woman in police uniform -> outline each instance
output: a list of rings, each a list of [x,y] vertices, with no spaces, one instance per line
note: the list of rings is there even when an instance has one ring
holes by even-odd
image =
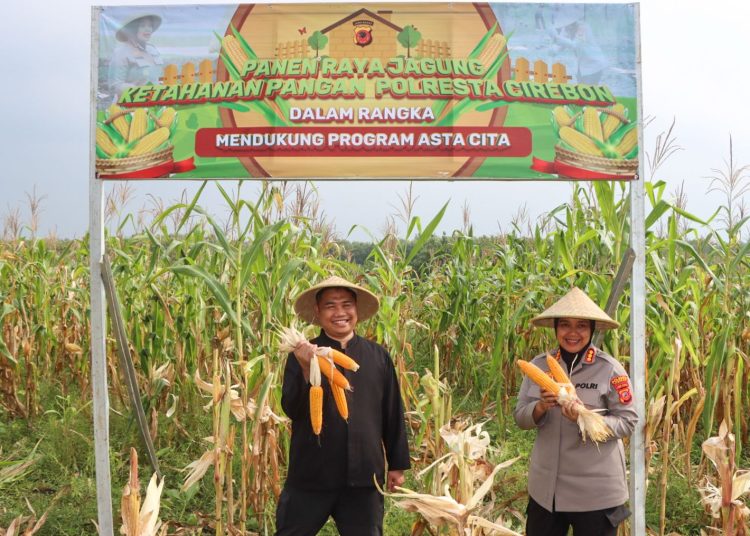
[[[163,62],[156,47],[148,42],[151,37],[161,24],[161,17],[151,14],[139,14],[127,20],[116,33],[116,38],[120,43],[115,50],[110,61],[109,70],[109,89],[114,94],[115,103],[125,88],[153,84],[158,84],[162,74]]]
[[[575,536],[615,536],[618,524],[630,514],[625,506],[628,496],[623,438],[631,434],[637,421],[631,383],[623,366],[616,359],[590,344],[594,329],[613,329],[620,325],[603,311],[580,289],[574,287],[570,292],[532,321],[534,326],[554,328],[559,347],[551,352],[566,369],[580,399],[588,409],[600,410],[613,434],[612,438],[604,442],[583,441],[577,423],[577,410],[560,407],[551,393],[543,391],[527,378],[523,380],[514,414],[517,424],[523,429],[537,429],[537,435],[530,461],[528,490],[529,494],[526,536],[565,536],[572,525]],[[532,359],[532,363],[547,371],[546,352]]]

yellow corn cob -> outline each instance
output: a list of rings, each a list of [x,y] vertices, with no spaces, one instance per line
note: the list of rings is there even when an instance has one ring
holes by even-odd
[[[323,415],[322,411],[323,407],[323,390],[321,384],[321,372],[317,358],[313,358],[310,363],[310,373],[309,378],[311,385],[309,394],[310,412],[310,416],[312,429],[315,434],[319,435],[322,429],[322,425]]]
[[[348,370],[355,371],[359,370],[359,366],[353,359],[339,351],[332,348],[323,347],[318,349],[321,356],[333,359],[334,363]]]
[[[573,120],[569,114],[563,106],[559,106],[554,108],[553,112],[553,116],[560,127],[567,127],[572,124]]]
[[[616,129],[622,124],[626,122],[626,119],[624,114],[625,110],[624,106],[621,104],[615,104],[612,108],[608,109],[608,113],[605,113],[606,117],[602,126],[602,133],[605,141],[607,140]]]
[[[523,373],[527,376],[542,389],[550,392],[556,395],[558,395],[562,387],[557,383],[547,374],[538,367],[529,362],[518,359],[517,364],[521,369]]]
[[[546,359],[548,366],[553,377],[556,382],[566,384],[571,383],[569,377],[556,358],[552,357],[548,352]]]
[[[101,127],[97,127],[96,132],[96,145],[104,152],[109,156],[112,156],[118,152],[117,148],[112,141],[109,136]]]
[[[116,104],[112,104],[108,109],[108,119],[117,131],[123,138],[127,139],[129,131],[129,125],[125,117],[126,113],[121,107]]]
[[[171,107],[167,107],[162,113],[159,118],[155,121],[158,127],[170,127],[176,115],[176,111]]]
[[[152,152],[166,141],[169,139],[169,129],[165,127],[161,127],[148,134],[138,141],[129,154],[129,156],[135,156],[145,154]]]
[[[348,420],[349,415],[348,406],[344,389],[334,384],[332,387],[333,396],[339,413],[344,420]]]
[[[601,142],[604,140],[602,131],[602,127],[597,110],[592,107],[585,107],[583,114],[584,133],[591,138]]]
[[[246,63],[249,58],[238,41],[233,35],[226,35],[222,41],[222,46],[235,68],[242,74]]]
[[[133,114],[128,134],[127,141],[130,142],[137,140],[146,134],[147,126],[147,114],[145,108],[138,108]]]
[[[323,415],[322,411],[323,407],[323,391],[322,387],[318,385],[319,386],[311,386],[309,394],[310,406],[310,416],[312,429],[315,434],[319,435],[322,429],[322,425]]]
[[[624,135],[615,149],[622,155],[627,155],[632,149],[636,147],[638,140],[638,134],[637,129],[633,128]]]
[[[489,68],[495,60],[500,52],[506,44],[506,40],[503,35],[496,33],[490,37],[478,59],[485,70]]]
[[[523,372],[542,389],[551,392],[557,396],[558,401],[561,405],[575,408],[578,414],[577,422],[584,441],[589,438],[596,442],[604,442],[613,435],[611,430],[604,420],[603,416],[585,407],[578,399],[574,392],[569,392],[570,385],[564,386],[554,381],[549,375],[533,364],[519,359],[517,363]],[[550,358],[548,355],[548,363]]]
[[[320,370],[329,379],[329,383],[337,385],[346,390],[352,390],[350,384],[346,378],[335,366],[332,362],[327,359],[316,356],[314,359],[318,361]]]
[[[561,127],[559,132],[560,138],[572,147],[576,151],[580,153],[593,155],[602,156],[603,154],[593,141],[593,140],[586,135],[577,131],[570,127]]]

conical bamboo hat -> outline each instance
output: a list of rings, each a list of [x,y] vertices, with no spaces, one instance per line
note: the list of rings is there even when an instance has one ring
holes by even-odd
[[[539,327],[554,327],[554,320],[557,318],[572,318],[590,320],[596,321],[595,329],[601,330],[618,328],[620,324],[608,315],[579,288],[574,287],[564,296],[546,310],[531,320],[532,325]]]
[[[358,321],[364,321],[375,315],[379,308],[379,300],[372,292],[360,286],[350,282],[340,277],[332,276],[302,292],[296,299],[294,306],[296,313],[307,322],[315,323],[315,311],[316,297],[319,291],[328,288],[333,288],[340,287],[349,289],[353,291],[357,298],[357,313]]]

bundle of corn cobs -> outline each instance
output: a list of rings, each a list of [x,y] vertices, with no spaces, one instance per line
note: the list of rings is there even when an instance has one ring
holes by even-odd
[[[176,124],[176,111],[171,107],[167,107],[156,110],[148,110],[144,108],[138,108],[134,110],[127,110],[113,103],[107,110],[105,121],[97,121],[96,138],[96,154],[99,159],[116,159],[144,155],[166,149],[169,145],[169,140]]]
[[[548,353],[546,359],[552,377],[535,365],[526,361],[520,360],[516,362],[525,375],[542,389],[550,392],[556,395],[558,403],[562,406],[574,407],[578,413],[577,423],[584,441],[589,438],[597,443],[605,441],[614,436],[602,415],[593,410],[586,408],[580,400],[567,374],[555,358]]]
[[[336,364],[347,370],[357,371],[359,366],[353,359],[339,351],[329,347],[318,347],[316,354],[310,363],[310,416],[313,432],[318,436],[322,430],[323,412],[323,389],[321,384],[322,378],[321,374],[325,374],[331,388],[338,412],[344,420],[348,420],[349,413],[346,397],[346,391],[352,391],[351,385],[344,375],[337,369]],[[286,353],[293,352],[298,345],[307,340],[302,333],[292,328],[282,328],[280,335],[280,350]]]
[[[576,153],[618,160],[632,160],[638,156],[638,139],[637,122],[628,120],[627,111],[622,104],[616,104],[609,108],[584,107],[579,111],[574,113],[568,106],[559,106],[553,109],[553,126],[558,134],[560,140],[558,145],[563,148]]]

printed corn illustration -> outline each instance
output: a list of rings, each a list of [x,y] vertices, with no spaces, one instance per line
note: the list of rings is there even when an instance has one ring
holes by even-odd
[[[177,113],[174,108],[170,107],[149,110],[142,108],[131,110],[113,104],[106,110],[106,119],[97,123],[96,136],[96,152],[98,160],[115,162],[132,157],[142,157],[154,154],[171,148],[170,139],[177,123]]]
[[[569,106],[557,106],[552,111],[552,124],[558,134],[559,139],[557,147],[583,158],[594,157],[604,160],[598,162],[600,166],[606,166],[607,162],[624,161],[636,162],[638,154],[637,123],[628,119],[626,107],[619,103],[607,108],[599,108],[586,106],[574,113]]]

